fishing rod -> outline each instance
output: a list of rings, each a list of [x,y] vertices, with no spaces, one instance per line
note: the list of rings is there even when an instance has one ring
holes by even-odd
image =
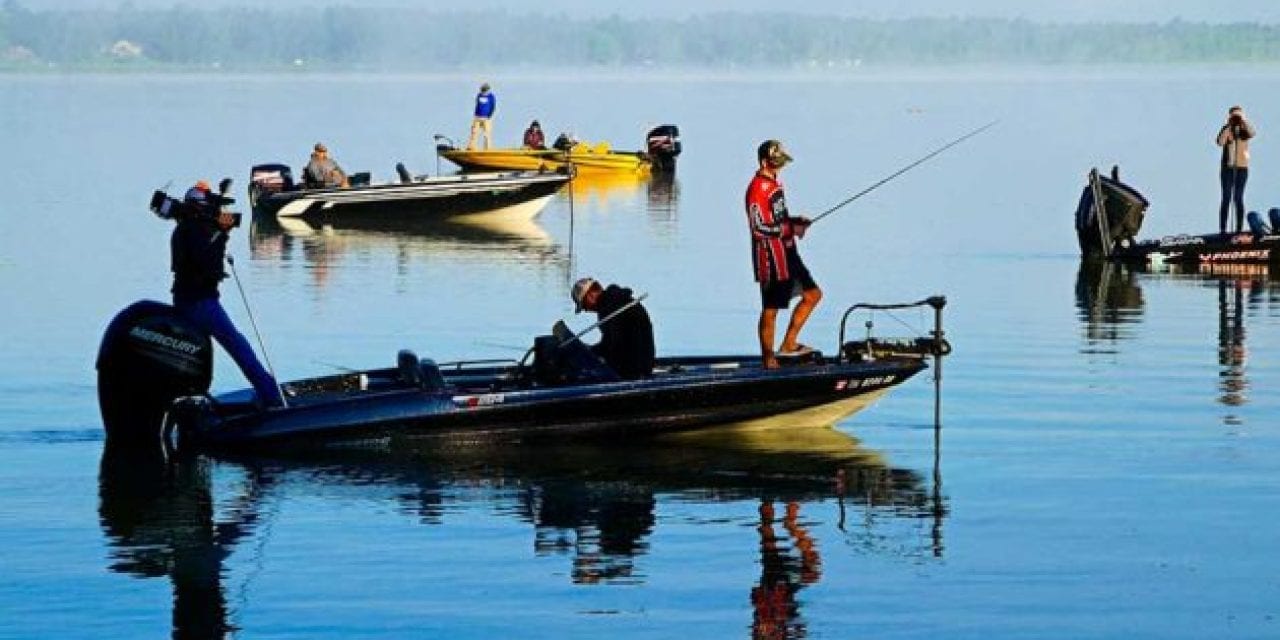
[[[226,260],[229,266],[243,302],[253,330],[263,354],[266,365],[272,377],[276,381],[275,385],[278,397],[284,407],[288,407],[288,402],[280,386],[266,348],[253,315],[250,305],[237,273],[233,257],[228,254]]]
[[[994,120],[969,132],[907,165],[863,190],[812,218],[810,224],[814,223],[858,199],[917,166],[968,139],[981,133],[997,124],[1000,120]]]

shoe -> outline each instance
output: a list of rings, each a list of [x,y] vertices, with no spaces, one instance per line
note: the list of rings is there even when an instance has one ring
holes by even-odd
[[[798,344],[796,348],[792,350],[780,350],[777,355],[780,357],[786,357],[791,358],[804,356],[813,353],[814,349],[806,345]]]

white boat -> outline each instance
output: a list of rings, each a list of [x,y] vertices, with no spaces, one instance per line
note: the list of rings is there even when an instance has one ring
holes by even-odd
[[[254,217],[328,219],[352,216],[364,218],[402,217],[431,220],[464,218],[469,221],[496,220],[529,220],[538,214],[556,192],[568,182],[570,176],[563,172],[501,172],[413,178],[405,173],[400,181],[374,184],[358,180],[350,187],[304,188],[294,182],[290,168],[280,163],[253,166],[250,177],[249,196]]]

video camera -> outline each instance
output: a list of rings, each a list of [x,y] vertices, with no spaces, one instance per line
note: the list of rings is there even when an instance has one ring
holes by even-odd
[[[235,199],[227,195],[232,183],[232,178],[224,178],[219,184],[218,193],[210,192],[204,193],[201,200],[176,199],[170,196],[163,190],[154,190],[148,208],[161,219],[180,221],[186,219],[202,218],[212,221],[217,219],[224,207],[235,203]],[[242,217],[241,213],[230,213],[233,220],[232,227],[240,227]]]

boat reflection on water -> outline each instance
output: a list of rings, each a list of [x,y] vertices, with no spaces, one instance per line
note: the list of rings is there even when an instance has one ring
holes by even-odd
[[[650,176],[618,175],[579,175],[572,179],[567,190],[570,210],[579,215],[608,214],[626,212],[639,214],[642,210],[647,216],[654,235],[666,239],[672,239],[678,231],[677,227],[680,192],[678,178],[673,173],[656,173]]]
[[[842,535],[857,538],[861,545],[831,545],[835,550],[856,547],[876,553],[941,556],[941,525],[948,511],[939,492],[936,455],[932,490],[918,471],[892,467],[881,455],[832,427],[778,429],[762,423],[727,426],[620,446],[583,442],[543,446],[484,446],[398,443],[389,448],[301,452],[269,456],[238,455],[168,459],[106,449],[100,475],[101,523],[111,549],[111,570],[139,577],[167,578],[172,583],[174,636],[220,636],[232,630],[237,613],[228,603],[226,558],[238,547],[264,548],[252,539],[265,535],[293,494],[305,502],[335,492],[344,500],[394,501],[396,512],[411,514],[425,526],[442,526],[451,501],[493,503],[494,511],[531,524],[534,554],[570,557],[569,579],[576,584],[642,584],[649,577],[636,561],[649,553],[660,499],[709,503],[754,502],[758,517],[760,579],[743,590],[752,605],[755,637],[783,637],[805,629],[796,592],[822,579],[822,543],[810,528],[825,515],[834,516]],[[893,521],[907,522],[908,540],[894,539]],[[916,522],[932,521],[931,533],[921,538]],[[236,489],[236,496],[216,496],[213,487]],[[863,509],[865,518],[846,518],[845,509]]]
[[[577,208],[592,206],[600,210],[608,211],[615,206],[625,206],[638,200],[638,196],[650,180],[650,176],[622,173],[613,174],[605,173],[601,174],[580,174],[573,177],[567,190],[571,197],[573,206]]]
[[[272,483],[269,477],[258,475],[243,482],[244,492],[225,505],[226,509],[216,514],[211,471],[214,463],[206,459],[171,460],[159,449],[149,451],[107,446],[101,459],[99,482],[100,495],[99,520],[110,547],[110,570],[140,578],[167,578],[172,586],[172,638],[222,637],[235,629],[230,623],[223,561],[234,549],[257,531],[261,515],[261,499]]]
[[[307,266],[317,287],[324,287],[331,271],[349,256],[364,258],[381,254],[390,254],[399,270],[403,272],[414,256],[427,255],[444,257],[463,264],[489,264],[515,261],[527,266],[567,269],[569,257],[545,230],[530,220],[483,222],[420,221],[365,219],[343,220],[314,224],[299,218],[269,219],[254,219],[249,236],[251,256],[255,260],[299,261]]]
[[[1076,298],[1079,317],[1084,324],[1085,345],[1081,352],[1097,354],[1115,354],[1115,342],[1132,337],[1133,325],[1141,322],[1144,308],[1143,294],[1132,269],[1124,264],[1101,260],[1081,260],[1076,285]]]
[[[1114,346],[1107,350],[1099,350],[1099,345],[1133,337],[1133,326],[1141,322],[1145,304],[1140,279],[1173,281],[1217,290],[1217,330],[1218,402],[1229,408],[1239,407],[1247,403],[1249,386],[1246,363],[1248,357],[1245,320],[1250,308],[1280,306],[1280,276],[1266,265],[1252,264],[1203,264],[1195,266],[1139,270],[1133,267],[1107,262],[1086,260],[1081,263],[1076,290],[1079,315],[1085,326],[1086,347],[1081,351],[1088,353],[1115,353]],[[1233,411],[1222,418],[1227,425],[1238,425],[1242,420]]]

